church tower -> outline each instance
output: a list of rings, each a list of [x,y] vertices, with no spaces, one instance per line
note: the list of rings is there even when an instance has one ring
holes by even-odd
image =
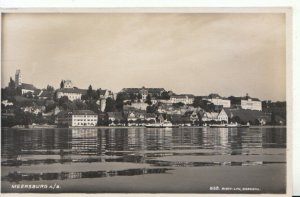
[[[15,83],[16,87],[22,85],[22,80],[21,73],[20,69],[18,69],[16,70],[15,79]]]

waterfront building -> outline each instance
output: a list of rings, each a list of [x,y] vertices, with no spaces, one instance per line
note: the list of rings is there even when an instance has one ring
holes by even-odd
[[[145,125],[148,123],[155,123],[156,121],[156,114],[152,113],[147,113],[135,112],[131,111],[133,112],[126,113],[127,120],[128,124],[128,126],[132,126]]]
[[[219,121],[228,123],[228,116],[223,108],[219,113],[217,118],[218,120]]]
[[[227,123],[228,121],[228,116],[224,109],[223,109],[219,112],[206,112],[203,114],[202,121],[206,122],[209,121],[225,122]]]
[[[204,100],[206,100],[214,104],[215,105],[219,106],[223,106],[225,108],[230,108],[231,106],[231,102],[230,100],[220,96],[221,95],[215,94],[210,94],[209,96],[201,98]]]
[[[90,110],[76,110],[74,111],[62,111],[59,113],[58,114],[56,120],[57,124],[61,125],[74,126],[74,127],[79,126],[96,126],[98,121],[98,115],[92,111]]]

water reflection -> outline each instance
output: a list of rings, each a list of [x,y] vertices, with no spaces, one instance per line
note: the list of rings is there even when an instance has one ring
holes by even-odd
[[[16,172],[10,173],[2,178],[2,181],[16,182],[17,183],[24,180],[29,181],[55,180],[77,179],[88,178],[101,178],[105,177],[122,176],[132,176],[148,174],[159,174],[166,173],[171,170],[173,169],[169,168],[158,168],[148,169],[145,168],[141,169],[130,169],[124,170],[102,171],[95,171],[75,172],[71,172],[49,173],[22,173]]]
[[[165,173],[172,168],[161,168],[164,167],[190,167],[213,166],[237,166],[268,165],[276,163],[285,163],[285,161],[271,161],[264,159],[255,160],[247,159],[243,159],[243,161],[236,161],[231,158],[225,161],[220,161],[214,157],[222,155],[233,156],[258,155],[257,150],[269,148],[286,148],[286,128],[280,128],[188,128],[166,129],[122,128],[90,129],[77,128],[73,129],[54,129],[26,130],[6,129],[2,130],[2,148],[1,152],[2,158],[2,167],[9,167],[7,174],[2,177],[2,180],[7,181],[67,179],[89,177],[98,178],[112,176],[125,176],[156,173]],[[27,173],[17,172],[16,167],[48,165],[57,164],[65,165],[83,163],[88,167],[90,163],[104,163],[106,162],[114,162],[123,163],[125,168],[128,163],[143,164],[155,167],[155,169],[138,167],[134,169],[116,170],[89,170],[81,172],[44,173]],[[181,160],[177,157],[186,157],[191,156],[202,159],[209,156],[209,161],[199,161]]]

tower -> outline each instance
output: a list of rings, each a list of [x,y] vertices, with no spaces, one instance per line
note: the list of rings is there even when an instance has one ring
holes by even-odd
[[[101,112],[104,112],[105,111],[106,103],[106,99],[100,99],[100,102]]]
[[[16,87],[21,85],[22,84],[22,80],[21,73],[20,69],[18,69],[16,70],[15,79],[15,83]]]
[[[71,80],[63,80],[63,88],[73,88],[73,84],[72,84]]]

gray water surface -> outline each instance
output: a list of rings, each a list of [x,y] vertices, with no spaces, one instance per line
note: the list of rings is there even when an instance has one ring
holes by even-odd
[[[138,128],[105,128],[101,129],[87,128],[77,128],[73,129],[2,129],[1,138],[2,142],[1,161],[1,192],[110,192],[177,193],[286,193],[286,128],[188,128],[160,129]]]

